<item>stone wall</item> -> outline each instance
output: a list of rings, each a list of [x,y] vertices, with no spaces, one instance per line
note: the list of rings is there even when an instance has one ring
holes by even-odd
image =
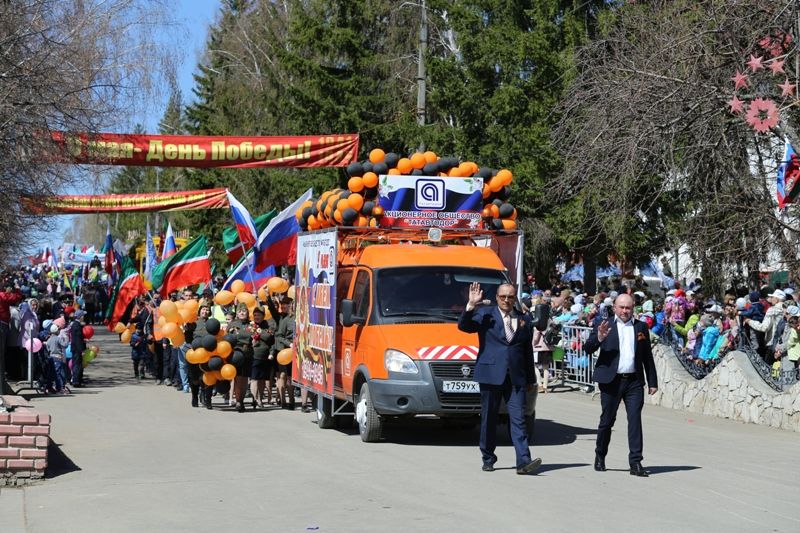
[[[50,430],[50,415],[33,408],[30,403],[20,396],[0,396],[0,486],[22,485],[43,478],[47,464],[47,454]]]
[[[718,366],[705,378],[697,380],[690,376],[676,358],[671,348],[663,345],[655,345],[653,350],[659,381],[659,391],[648,399],[650,403],[670,408],[796,431],[800,432],[800,384],[796,384],[780,394],[766,384],[753,367],[746,354],[737,351],[728,354]]]

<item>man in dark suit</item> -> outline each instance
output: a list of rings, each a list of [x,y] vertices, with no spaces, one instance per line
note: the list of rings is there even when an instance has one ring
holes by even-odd
[[[593,376],[600,388],[602,411],[599,424],[596,444],[595,471],[606,471],[605,460],[619,404],[623,400],[627,411],[630,474],[642,477],[649,476],[641,464],[643,445],[641,415],[644,399],[645,378],[651,395],[657,391],[657,376],[651,349],[648,326],[643,322],[633,319],[633,298],[627,294],[621,294],[614,300],[614,317],[603,321],[594,327],[589,339],[584,343],[584,350],[588,355],[600,349]]]
[[[517,474],[532,474],[541,464],[541,458],[531,459],[525,421],[526,394],[537,385],[533,364],[532,339],[532,320],[530,315],[516,312],[514,306],[516,291],[512,284],[501,284],[497,290],[497,305],[477,308],[483,301],[483,292],[477,282],[470,285],[468,303],[458,322],[459,329],[468,333],[479,333],[479,350],[473,378],[480,384],[481,404],[481,424],[480,445],[484,471],[493,471],[497,457],[494,452],[496,447],[496,427],[500,403],[503,398],[507,405],[512,440],[515,447]]]

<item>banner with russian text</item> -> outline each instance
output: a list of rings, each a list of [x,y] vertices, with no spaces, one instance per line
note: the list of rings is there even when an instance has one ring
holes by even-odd
[[[336,295],[337,235],[335,230],[302,234],[297,237],[296,299],[296,329],[294,339],[293,378],[303,386],[326,396],[332,396],[334,387],[336,310],[334,303]]]
[[[229,206],[225,188],[216,189],[183,191],[178,191],[158,193],[92,195],[73,195],[23,198],[23,206],[28,213],[39,214],[67,214],[113,212],[133,212],[168,211],[186,209],[202,209],[225,208]]]
[[[57,160],[70,163],[139,166],[218,168],[341,167],[357,160],[359,138],[357,134],[290,136],[182,136],[101,133],[97,134],[74,134],[63,132],[53,132],[52,137],[57,148]]]

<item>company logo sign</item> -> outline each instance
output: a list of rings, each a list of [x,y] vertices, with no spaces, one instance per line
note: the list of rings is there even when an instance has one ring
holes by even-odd
[[[443,180],[439,179],[419,179],[416,183],[416,187],[415,204],[417,209],[422,209],[443,210],[446,204],[445,185]]]

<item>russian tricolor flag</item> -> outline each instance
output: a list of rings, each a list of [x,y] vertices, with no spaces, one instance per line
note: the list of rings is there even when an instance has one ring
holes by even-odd
[[[293,264],[296,260],[297,236],[300,229],[295,216],[296,211],[306,201],[311,199],[313,191],[309,189],[292,204],[278,214],[270,223],[259,236],[256,246],[256,270],[264,270],[270,265],[275,266]]]
[[[226,190],[234,221],[241,244],[246,251],[250,249],[255,245],[258,238],[258,233],[253,219],[246,207],[235,198],[229,190]]]
[[[169,257],[177,253],[177,249],[173,231],[170,223],[169,222],[166,235],[164,238],[164,243],[161,260],[162,262]]]
[[[787,137],[785,140],[785,149],[783,157],[778,168],[776,190],[777,195],[778,207],[782,209],[789,203],[792,203],[796,198],[798,194],[798,184],[800,184],[800,160]]]

